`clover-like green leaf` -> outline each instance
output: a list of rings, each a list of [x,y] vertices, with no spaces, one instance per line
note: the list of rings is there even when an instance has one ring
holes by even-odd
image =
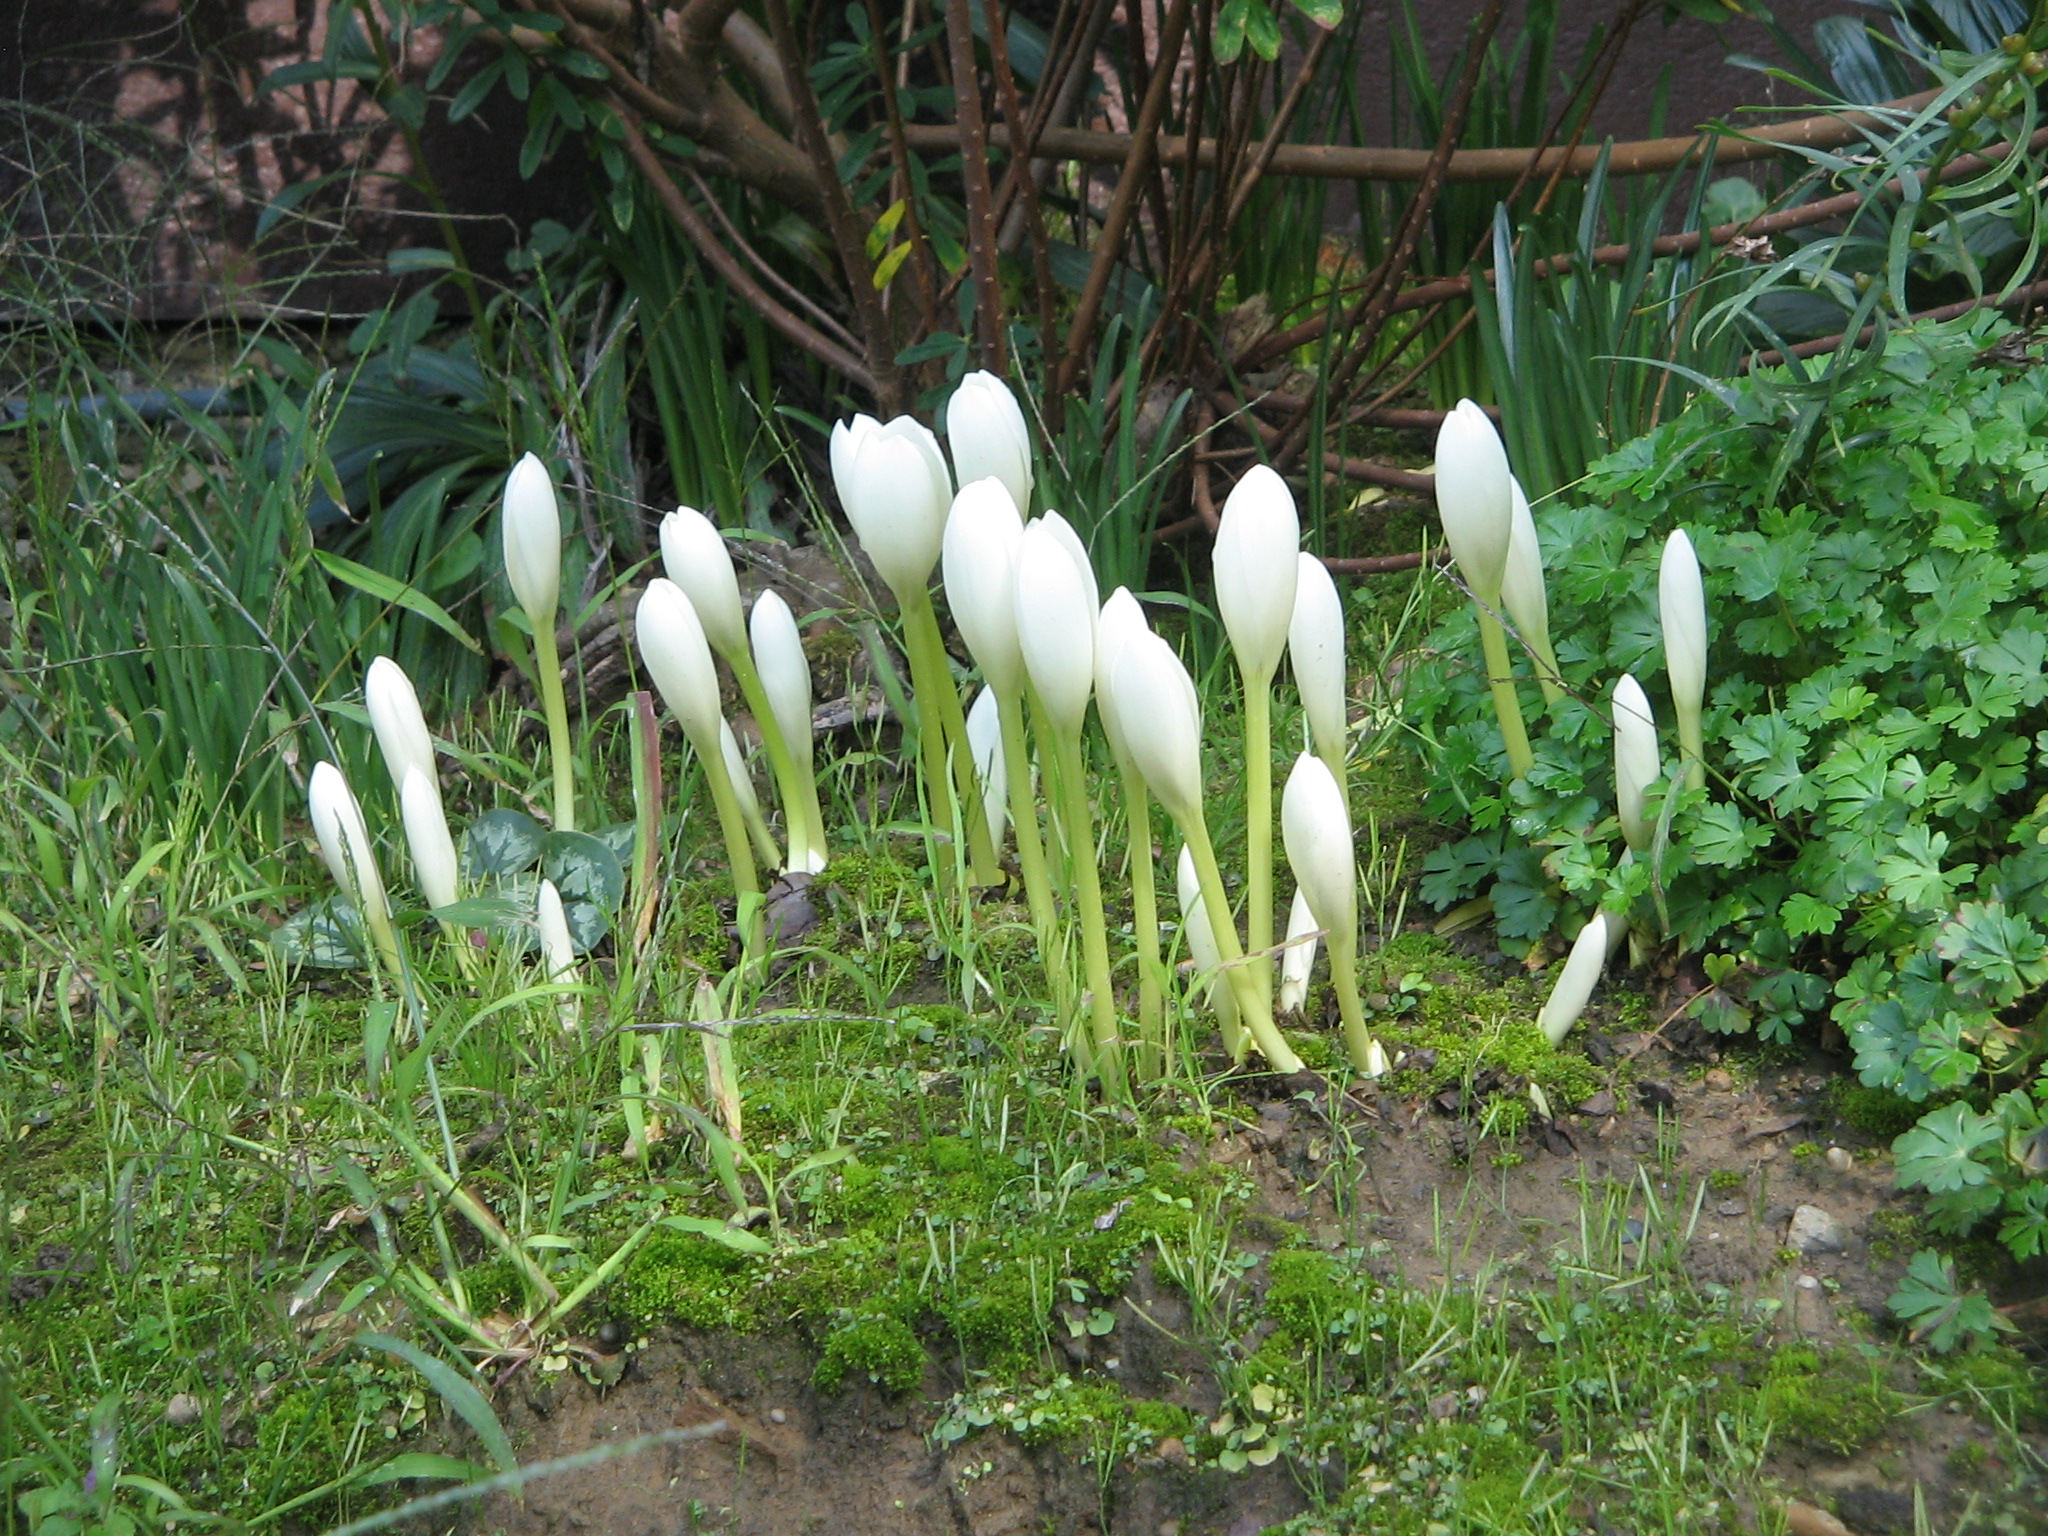
[[[514,810],[495,810],[478,815],[465,832],[462,852],[463,872],[471,881],[506,876],[531,870],[540,857],[545,832],[533,818]]]
[[[352,901],[336,896],[315,901],[291,916],[271,934],[272,945],[286,963],[324,969],[361,969],[367,958],[359,914]]]
[[[1971,1110],[1967,1104],[1953,1103],[1930,1113],[1895,1142],[1896,1176],[1901,1187],[1921,1187],[1936,1195],[1986,1183],[1991,1173],[1976,1154],[2000,1141],[2001,1133],[1994,1119]]]

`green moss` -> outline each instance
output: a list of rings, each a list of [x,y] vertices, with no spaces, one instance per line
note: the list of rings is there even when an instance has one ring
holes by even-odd
[[[1966,1404],[1980,1400],[2001,1418],[2009,1416],[2020,1428],[2037,1428],[2048,1419],[2048,1379],[2022,1355],[2007,1347],[1990,1345],[1952,1356],[1924,1367],[1944,1391],[1960,1395]]]
[[[1265,1314],[1296,1344],[1307,1347],[1325,1339],[1348,1301],[1347,1273],[1327,1254],[1296,1248],[1279,1250],[1268,1259],[1270,1282],[1265,1297]]]
[[[620,1314],[638,1324],[678,1323],[698,1329],[726,1328],[749,1329],[758,1322],[751,1303],[752,1261],[724,1245],[694,1234],[663,1231],[645,1241],[609,1289],[609,1298]]]
[[[1782,1349],[1771,1361],[1760,1390],[1761,1406],[1782,1437],[1843,1455],[1853,1453],[1881,1433],[1901,1409],[1901,1400],[1869,1362],[1848,1351],[1801,1348]]]
[[[1873,1139],[1892,1140],[1914,1126],[1930,1106],[1907,1100],[1882,1088],[1866,1086],[1846,1076],[1831,1084],[1829,1091],[1835,1113],[1847,1127]]]
[[[1402,1010],[1379,1021],[1378,1028],[1392,1053],[1413,1052],[1388,1085],[1399,1093],[1428,1094],[1468,1086],[1488,1072],[1515,1090],[1493,1100],[1503,1107],[1513,1098],[1523,1103],[1520,1079],[1539,1086],[1557,1112],[1590,1097],[1608,1082],[1607,1074],[1571,1045],[1554,1049],[1533,1022],[1543,1000],[1534,984],[1521,976],[1500,978],[1432,934],[1406,933],[1390,941],[1369,963],[1367,987],[1404,1005]],[[1521,1125],[1495,1123],[1500,1134],[1515,1134]]]
[[[1017,1369],[1036,1357],[1043,1346],[1050,1313],[1050,1298],[1038,1296],[1027,1272],[1012,1267],[992,1274],[968,1296],[947,1309],[947,1318],[961,1342],[969,1352],[993,1369]]]
[[[524,1290],[517,1270],[508,1259],[499,1258],[465,1268],[460,1277],[472,1311],[480,1315],[496,1311],[512,1312],[520,1309],[524,1301]]]
[[[712,881],[694,881],[675,887],[666,927],[677,952],[687,960],[716,973],[725,968],[731,943],[728,920],[723,902],[729,895],[729,888]]]
[[[1954,1447],[1945,1458],[1945,1467],[1951,1476],[1964,1480],[1971,1479],[1982,1471],[1989,1458],[1988,1452],[1981,1441],[1967,1441]]]
[[[1303,1030],[1285,1031],[1285,1037],[1308,1070],[1326,1073],[1335,1069],[1345,1058],[1338,1037],[1324,1033],[1316,1033]]]
[[[1868,1246],[1871,1259],[1883,1261],[1901,1258],[1918,1247],[1925,1246],[1923,1227],[1919,1218],[1911,1212],[1893,1209],[1881,1209],[1871,1215],[1869,1224],[1872,1235]]]
[[[1739,1171],[1727,1169],[1715,1169],[1708,1177],[1708,1185],[1713,1191],[1725,1193],[1742,1188],[1746,1181],[1745,1175]]]
[[[1192,1412],[1175,1404],[1155,1399],[1138,1397],[1126,1399],[1125,1408],[1130,1421],[1144,1431],[1154,1445],[1167,1438],[1179,1438],[1185,1441],[1193,1435],[1200,1423]]]
[[[907,1214],[913,1203],[913,1193],[892,1170],[873,1164],[852,1163],[845,1165],[836,1187],[828,1191],[823,1204],[825,1217],[850,1223],[892,1222]]]
[[[907,1393],[922,1383],[926,1361],[923,1348],[909,1326],[897,1317],[884,1314],[861,1316],[830,1334],[812,1379],[824,1390],[838,1391],[850,1375],[864,1378],[895,1394]]]
[[[833,855],[829,870],[830,883],[859,906],[872,913],[884,913],[900,908],[906,915],[923,916],[924,873],[875,849],[850,849]]]

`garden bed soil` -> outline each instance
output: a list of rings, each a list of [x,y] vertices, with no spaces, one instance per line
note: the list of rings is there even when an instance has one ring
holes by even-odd
[[[1631,1223],[1624,1261],[1644,1243],[1677,1243],[1692,1281],[1770,1303],[1779,1341],[1848,1346],[1885,1326],[1885,1300],[1899,1280],[1911,1215],[1880,1144],[1838,1123],[1830,1107],[1838,1065],[1823,1058],[1762,1071],[1749,1080],[1680,1060],[1652,1041],[1635,1064],[1635,1079],[1521,1137],[1517,1164],[1437,1102],[1354,1096],[1335,1119],[1294,1096],[1248,1106],[1245,1127],[1202,1147],[1183,1138],[1182,1157],[1238,1167],[1258,1185],[1249,1248],[1285,1224],[1327,1248],[1364,1250],[1387,1277],[1418,1286],[1538,1284],[1581,1251],[1583,1218],[1605,1192]],[[812,1385],[813,1355],[794,1336],[674,1333],[653,1337],[608,1389],[568,1372],[522,1372],[499,1406],[528,1465],[664,1429],[722,1424],[708,1439],[668,1444],[533,1483],[520,1503],[501,1497],[482,1508],[477,1527],[519,1536],[598,1531],[618,1536],[693,1531],[769,1536],[858,1531],[863,1536],[1250,1536],[1309,1507],[1307,1493],[1284,1463],[1234,1474],[1193,1465],[1177,1440],[1140,1461],[1102,1470],[1069,1445],[1028,1446],[993,1429],[943,1447],[931,1437],[937,1405],[966,1382],[957,1360],[929,1359],[922,1391],[897,1398],[865,1383],[828,1393]],[[1916,1485],[1938,1527],[1958,1516],[1970,1493],[1953,1472],[1963,1449],[1996,1481],[2000,1448],[1989,1426],[1958,1412],[1909,1414],[1852,1458],[1788,1447],[1775,1457],[1771,1477],[1783,1494],[1842,1512],[1856,1536],[1912,1530]],[[1105,1371],[1130,1391],[1212,1415],[1222,1402],[1181,1297],[1142,1266],[1122,1302],[1157,1327],[1126,1326],[1114,1338],[1063,1340],[1060,1369]],[[1358,1156],[1349,1164],[1335,1149],[1348,1136]]]

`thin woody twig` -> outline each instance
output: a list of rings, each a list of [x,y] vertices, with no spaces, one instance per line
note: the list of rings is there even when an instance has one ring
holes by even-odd
[[[764,279],[791,301],[806,311],[821,329],[851,352],[859,347],[858,339],[848,332],[842,322],[786,278],[758,253],[732,222],[710,187],[695,167],[686,165],[685,171],[728,242],[739,251]]]
[[[1796,148],[1833,148],[1857,142],[1870,130],[1882,131],[1927,105],[1939,93],[1925,92],[1880,105],[1872,111],[1832,111],[1735,135],[1728,130],[1614,144],[1607,163],[1610,178],[1663,174],[1681,165],[1710,136],[1725,140],[1716,163],[1730,165],[1774,158]],[[1268,173],[1285,177],[1399,182],[1423,180],[1428,172],[1432,150],[1304,144],[1280,145]],[[1457,150],[1445,164],[1441,180],[1458,183],[1511,182],[1527,171],[1546,176],[1561,164],[1569,177],[1589,177],[1599,162],[1601,149],[1583,146],[1571,150],[1514,148]],[[1036,144],[1036,157],[1103,164],[1124,164],[1137,149],[1136,135],[1048,125]],[[954,147],[951,128],[926,124],[909,129],[914,150],[944,153]],[[1187,137],[1160,135],[1155,142],[1159,163],[1172,170],[1187,164],[1190,158]],[[1197,139],[1193,159],[1199,168],[1213,168],[1219,147],[1215,138]]]
[[[889,323],[873,281],[873,269],[865,254],[864,239],[830,145],[818,104],[810,85],[805,52],[799,40],[785,0],[765,0],[770,32],[789,84],[798,143],[811,162],[820,190],[830,237],[838,253],[850,296],[865,336],[867,369],[878,404],[886,415],[898,414],[904,403]]]
[[[1936,323],[1958,318],[1980,308],[1994,307],[2002,309],[2022,307],[2039,299],[2048,298],[2048,278],[2015,289],[2007,296],[1986,295],[1910,314],[1903,323]],[[1788,348],[1791,356],[1802,359],[1823,355],[1838,350],[1850,341],[1849,335],[1845,333],[1818,338]],[[1743,371],[1783,363],[1786,354],[1772,349],[1743,359]],[[1868,344],[1876,335],[1876,325],[1871,325],[1856,333],[1854,340],[1859,345]]]
[[[822,363],[872,393],[879,393],[861,358],[828,339],[769,294],[731,253],[727,252],[666,171],[642,135],[629,108],[614,98],[628,154],[671,218],[715,272],[774,329]]]
[[[1433,212],[1447,166],[1477,90],[1487,48],[1500,22],[1505,0],[1490,0],[1475,22],[1463,70],[1446,108],[1431,164],[1404,212],[1392,247],[1378,267],[1373,281],[1354,309],[1345,331],[1355,338],[1350,350],[1331,372],[1330,393],[1342,399],[1368,357],[1391,312],[1398,278],[1412,262],[1424,225]],[[1304,446],[1311,418],[1304,413],[1287,431],[1275,448],[1276,467],[1290,464]]]
[[[974,298],[983,366],[1000,375],[1007,373],[1007,351],[998,263],[996,215],[988,159],[989,150],[968,0],[945,0],[945,20],[954,80],[955,122],[965,200],[969,256],[975,287]],[[1000,26],[1000,18],[990,18],[991,33]]]
[[[1150,150],[1165,112],[1173,70],[1186,29],[1191,0],[1172,0],[1159,40],[1159,65],[1149,82],[1134,135],[1137,147],[1125,162],[1098,240],[1091,270],[1070,324],[1065,349],[1055,376],[1053,394],[1062,396],[1072,389],[1086,353],[1140,188],[1151,162]]]
[[[1850,215],[1875,198],[1898,194],[1902,184],[1895,178],[1868,192],[1850,192],[1751,219],[1658,237],[1650,244],[1653,256],[1692,254],[1704,245],[1723,246],[1739,239],[1759,239]],[[1327,319],[1320,315],[1262,339],[1241,361],[1239,366],[1254,370],[1272,358],[1319,339],[1327,327]],[[1393,307],[1396,313],[1422,309],[1471,294],[1472,280],[1468,275],[1438,279],[1403,291]],[[1991,167],[2009,151],[2010,145],[1994,145],[1978,155],[1959,157],[1944,168],[1943,180],[1964,179]],[[1622,266],[1632,258],[1633,248],[1625,243],[1596,247],[1588,256],[1596,266]],[[1559,276],[1576,269],[1575,257],[1567,253],[1539,259],[1532,267],[1537,277]],[[2048,129],[2041,129],[2027,142],[2030,152],[2048,148]],[[1495,275],[1489,268],[1482,276],[1490,282]],[[1716,165],[1725,164],[1725,157],[1717,151]]]
[[[1041,332],[1041,355],[1049,355],[1055,343],[1054,282],[1051,274],[1049,241],[1043,218],[1037,180],[1030,172],[1027,133],[1007,43],[1007,25],[999,15],[990,22],[989,48],[997,87],[1009,133],[1012,164],[1022,169],[1015,183],[1021,195],[1024,222],[1031,245],[1034,283]],[[1059,402],[1053,401],[1052,430],[1059,430]],[[997,240],[998,256],[1004,246],[999,232]],[[994,216],[1000,227],[1000,211]]]

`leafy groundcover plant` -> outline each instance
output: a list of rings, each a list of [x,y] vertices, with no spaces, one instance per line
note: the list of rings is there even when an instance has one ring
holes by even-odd
[[[1598,463],[1586,479],[1535,511],[1551,580],[1552,630],[1568,693],[1541,718],[1528,655],[1515,657],[1534,738],[1534,766],[1511,784],[1467,606],[1442,624],[1409,686],[1411,716],[1439,762],[1432,810],[1471,829],[1430,856],[1423,892],[1441,906],[1490,892],[1503,948],[1517,951],[1571,932],[1598,906],[1627,919],[1639,941],[1698,953],[1709,985],[1690,1006],[1705,1027],[1777,1038],[1828,1015],[1847,1033],[1862,1080],[1931,1107],[1896,1146],[1901,1182],[1925,1187],[1934,1220],[1958,1231],[1999,1217],[2002,1240],[2021,1257],[2048,1250],[2048,1088],[2041,1077],[2048,957],[2048,372],[2008,321],[1984,315],[1901,331],[1831,381],[1768,370],[1700,396],[1679,416]],[[1615,678],[1631,672],[1650,686],[1657,716],[1671,719],[1658,620],[1658,554],[1676,527],[1697,544],[1712,622],[1703,786],[1651,787],[1657,834],[1646,857],[1618,857],[1608,696]]]

